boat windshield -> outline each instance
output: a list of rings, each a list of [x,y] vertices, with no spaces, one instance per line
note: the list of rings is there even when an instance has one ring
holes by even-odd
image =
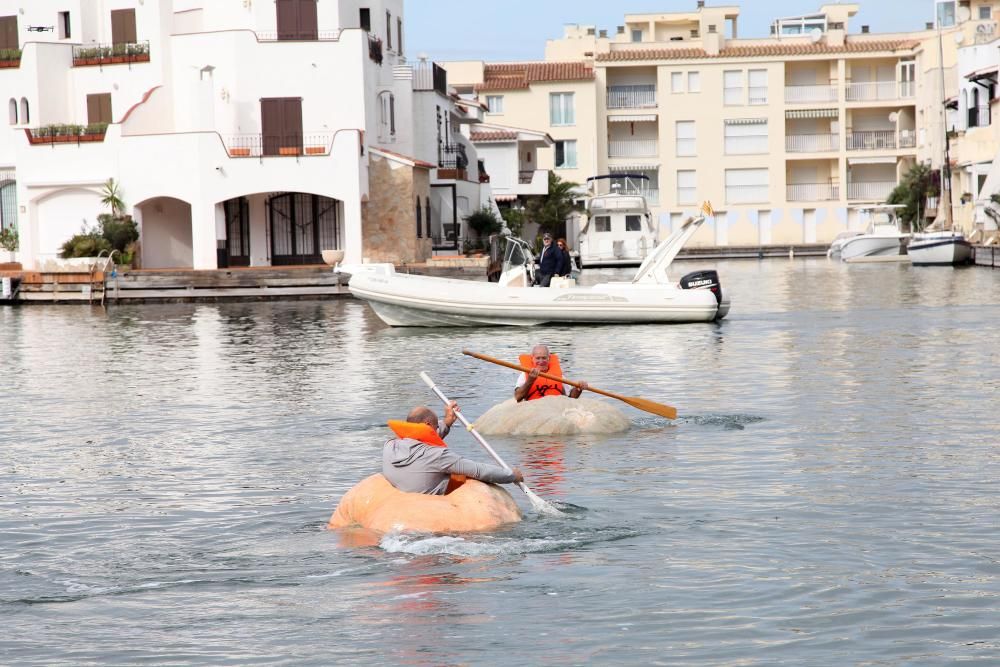
[[[528,258],[522,245],[518,240],[508,237],[505,260],[505,269],[518,266],[524,266],[528,264]]]

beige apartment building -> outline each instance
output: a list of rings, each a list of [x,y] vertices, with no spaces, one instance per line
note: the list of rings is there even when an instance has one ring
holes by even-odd
[[[558,144],[537,159],[580,184],[595,174],[638,173],[648,176],[648,199],[663,238],[707,199],[718,212],[690,243],[705,246],[747,246],[828,243],[841,231],[865,226],[864,207],[883,202],[908,169],[920,160],[941,167],[946,124],[944,101],[957,93],[956,59],[962,35],[973,35],[987,10],[1000,2],[936,0],[924,31],[875,35],[867,26],[851,26],[858,4],[827,4],[811,15],[774,20],[768,38],[740,39],[738,6],[707,7],[701,2],[690,12],[627,15],[614,32],[583,25],[566,25],[563,37],[547,42],[543,63],[445,63],[451,84],[492,106],[489,121],[548,132]],[[559,169],[558,141],[576,141],[576,169]],[[514,71],[594,73],[560,80],[512,76]],[[574,109],[572,126],[551,123],[560,116],[561,92],[569,93]]]

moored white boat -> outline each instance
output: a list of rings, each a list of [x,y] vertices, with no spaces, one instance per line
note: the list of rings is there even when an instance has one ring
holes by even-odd
[[[611,174],[587,178],[589,194],[586,201],[587,220],[578,236],[579,255],[582,268],[630,266],[639,266],[656,245],[656,232],[652,222],[652,216],[643,193],[647,187],[648,177],[641,174]]]
[[[972,246],[959,231],[934,231],[932,232],[918,232],[913,235],[908,246],[908,253],[913,264],[918,266],[939,265],[956,265],[970,263],[972,256]]]
[[[708,322],[724,318],[731,305],[714,270],[688,273],[677,283],[667,277],[667,268],[683,245],[704,221],[704,216],[689,220],[650,254],[630,282],[608,282],[586,287],[532,287],[533,257],[527,243],[514,237],[506,237],[504,269],[498,282],[485,282],[396,273],[392,264],[366,264],[338,267],[338,271],[351,274],[349,289],[355,297],[366,300],[381,319],[391,326],[449,326],[532,325],[546,323],[663,323]]]
[[[870,225],[864,233],[844,238],[839,242],[839,255],[841,260],[849,262],[866,258],[903,256],[907,254],[907,244],[910,234],[901,231],[895,209],[900,207],[887,205],[868,209],[870,216]],[[835,250],[832,245],[828,255],[835,256]]]

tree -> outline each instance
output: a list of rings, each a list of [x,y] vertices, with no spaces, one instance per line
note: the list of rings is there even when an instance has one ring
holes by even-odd
[[[113,216],[117,218],[123,217],[126,206],[120,186],[113,178],[109,178],[103,185],[102,197],[101,203],[109,207]]]
[[[469,227],[475,231],[480,241],[501,230],[503,222],[493,211],[490,207],[484,205],[478,210],[468,215],[465,219]]]
[[[940,180],[938,171],[932,170],[926,163],[918,163],[909,169],[898,186],[892,191],[887,199],[887,204],[901,204],[905,207],[900,210],[898,216],[902,221],[910,225],[911,230],[920,231],[923,227],[923,220],[919,219],[919,212],[923,211],[928,197],[938,197]]]
[[[575,201],[578,196],[579,184],[569,181],[564,181],[553,171],[549,171],[548,191],[546,195],[532,199],[527,206],[528,218],[540,226],[540,231],[550,233],[557,237],[566,237],[566,219],[574,212],[583,210],[583,206]]]
[[[501,210],[501,214],[507,226],[510,230],[513,236],[520,237],[522,233],[525,222],[525,210],[521,208],[508,207]]]

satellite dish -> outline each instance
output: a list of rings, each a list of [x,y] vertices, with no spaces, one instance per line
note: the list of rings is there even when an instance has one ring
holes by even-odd
[[[959,22],[965,22],[970,20],[971,16],[971,12],[969,8],[964,6],[960,6],[957,14]]]
[[[812,43],[818,42],[822,37],[822,31],[818,28],[814,28],[809,31],[809,38]]]
[[[888,117],[889,121],[892,123],[896,123],[899,115],[898,112],[891,112]]]

